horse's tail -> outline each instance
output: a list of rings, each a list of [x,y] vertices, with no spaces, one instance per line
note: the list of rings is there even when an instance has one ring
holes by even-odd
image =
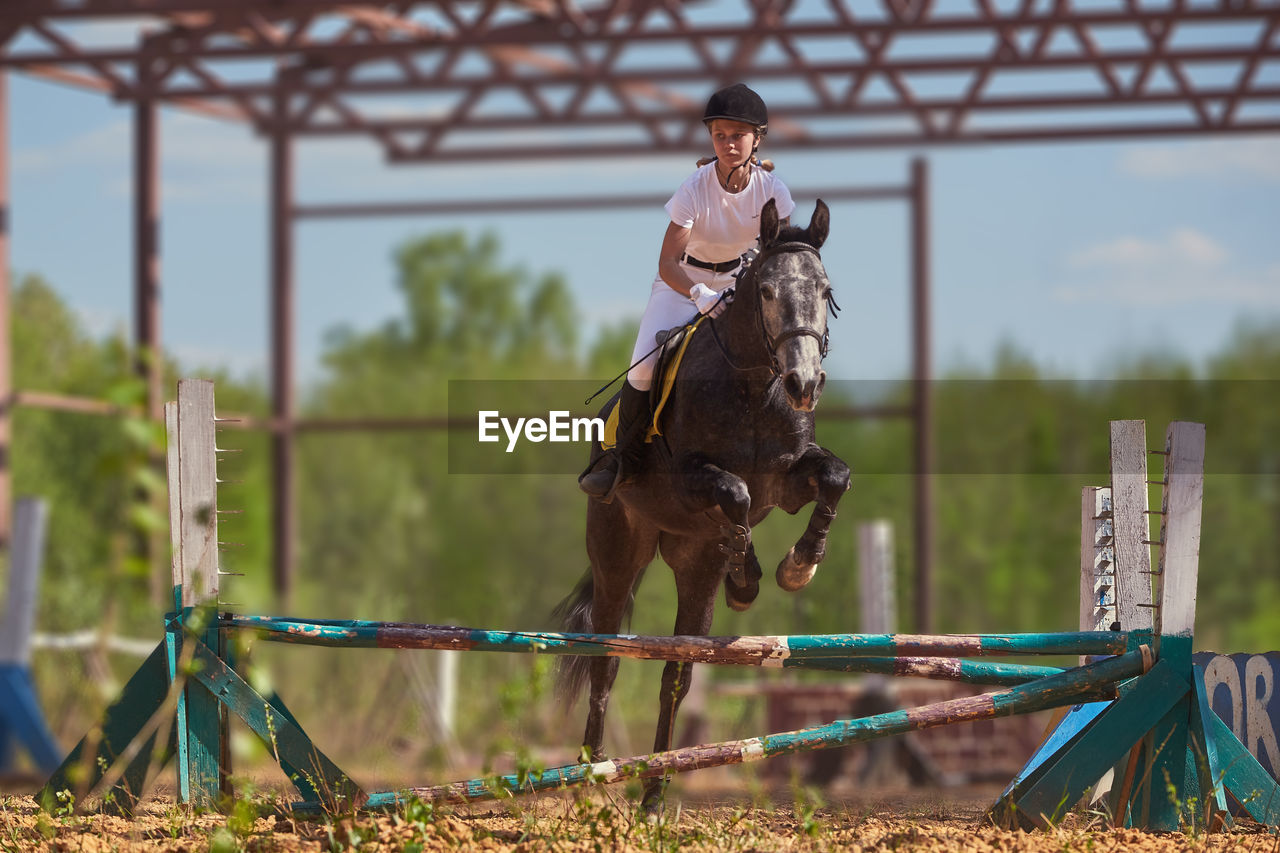
[[[552,615],[560,621],[561,630],[567,633],[592,633],[594,629],[591,616],[594,588],[592,572],[589,568],[570,594],[554,608]],[[556,659],[555,691],[557,696],[567,707],[572,707],[588,681],[591,656],[577,655],[562,655]],[[624,613],[624,624],[629,624],[634,602],[634,590],[643,575],[643,571],[637,577],[627,601]]]
[[[592,572],[589,568],[570,594],[554,608],[552,615],[559,620],[561,630],[568,633],[592,633],[591,611],[594,594],[594,584]],[[557,697],[568,707],[572,707],[588,679],[591,657],[576,655],[567,655],[556,658],[555,690]]]

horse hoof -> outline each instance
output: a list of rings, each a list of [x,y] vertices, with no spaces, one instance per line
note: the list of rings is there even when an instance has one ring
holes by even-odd
[[[737,612],[744,612],[749,609],[759,593],[759,582],[750,582],[740,588],[731,582],[726,582],[724,586],[726,603],[731,609]]]
[[[646,791],[639,806],[640,816],[648,824],[659,824],[664,822],[665,791],[661,789],[657,791]]]
[[[817,564],[800,564],[795,556],[794,546],[778,565],[775,575],[778,586],[786,591],[793,592],[800,590],[810,582],[816,573]]]

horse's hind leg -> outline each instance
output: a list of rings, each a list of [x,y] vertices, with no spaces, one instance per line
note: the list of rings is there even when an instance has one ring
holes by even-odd
[[[837,504],[850,485],[850,469],[840,458],[823,448],[813,445],[788,472],[786,495],[780,506],[787,512],[794,513],[811,500],[816,502],[806,530],[780,563],[775,575],[778,586],[788,591],[796,591],[808,584],[816,572],[817,565],[824,558],[828,532],[835,517]]]
[[[632,607],[634,589],[644,568],[652,561],[657,549],[657,529],[636,523],[619,504],[604,504],[592,500],[588,510],[587,548],[593,571],[593,595],[591,605],[591,629],[593,633],[615,634],[619,632]],[[603,760],[604,721],[611,689],[619,667],[619,658],[595,657],[590,660],[588,673],[590,689],[587,720],[583,740],[584,749],[592,761]]]
[[[720,570],[707,568],[715,565],[716,546],[710,543],[687,547],[668,548],[664,538],[663,555],[675,572],[678,602],[674,634],[703,636],[709,633],[713,618],[716,589],[721,581]],[[693,667],[693,663],[672,661],[665,665],[662,678],[658,724],[653,748],[655,753],[672,749],[678,707],[690,690]],[[646,780],[641,807],[652,814],[660,808],[667,781],[663,777]]]

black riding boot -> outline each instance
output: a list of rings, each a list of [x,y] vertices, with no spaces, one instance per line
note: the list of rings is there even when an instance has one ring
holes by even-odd
[[[650,395],[648,391],[640,391],[628,382],[624,381],[617,406],[619,411],[615,447],[606,453],[595,468],[579,479],[580,490],[593,497],[602,498],[609,496],[617,486],[634,478],[637,472],[643,450],[644,436],[651,416]]]

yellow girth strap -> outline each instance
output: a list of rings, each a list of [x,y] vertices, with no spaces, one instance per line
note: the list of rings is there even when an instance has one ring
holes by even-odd
[[[692,336],[707,316],[702,314],[686,332],[675,355],[664,372],[661,390],[657,404],[653,408],[652,421],[646,433],[645,441],[649,442],[654,436],[663,434],[660,427],[660,416],[674,386],[679,367]],[[601,447],[606,450],[614,449],[617,440],[618,408],[616,403],[607,417]]]

